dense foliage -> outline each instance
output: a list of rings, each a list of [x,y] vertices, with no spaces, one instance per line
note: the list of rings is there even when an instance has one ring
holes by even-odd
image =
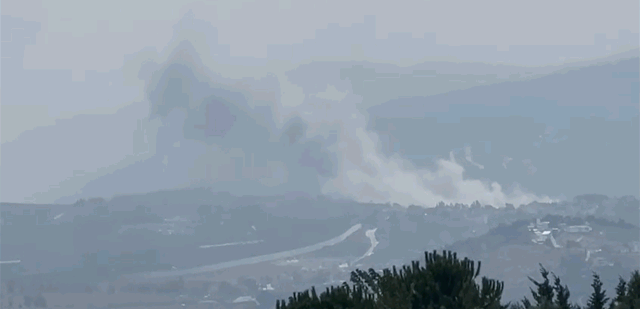
[[[335,309],[345,308],[380,309],[410,308],[445,309],[581,309],[579,305],[569,303],[570,293],[568,286],[562,284],[560,279],[541,266],[542,281],[531,280],[535,287],[531,289],[532,301],[525,297],[521,302],[502,304],[501,299],[504,286],[503,282],[483,277],[477,282],[481,264],[465,258],[461,260],[452,251],[443,251],[442,255],[435,252],[425,252],[425,266],[421,267],[418,261],[414,261],[411,266],[405,266],[399,270],[394,266],[392,270],[386,269],[380,273],[372,269],[365,271],[357,269],[351,273],[351,285],[345,282],[340,286],[333,286],[318,294],[314,287],[303,292],[294,293],[288,300],[277,300],[276,309],[320,308]],[[616,296],[610,300],[598,275],[593,273],[593,292],[585,309],[640,309],[640,271],[635,271],[628,282],[621,278],[616,289]],[[548,275],[553,275],[553,281]]]

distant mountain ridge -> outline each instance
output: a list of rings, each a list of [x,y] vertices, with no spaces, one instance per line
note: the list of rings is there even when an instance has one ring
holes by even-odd
[[[370,115],[376,117],[394,117],[405,118],[420,115],[429,116],[430,111],[437,111],[446,110],[446,106],[471,104],[480,99],[487,106],[508,106],[515,103],[513,99],[531,97],[543,98],[549,102],[554,102],[559,106],[600,106],[607,102],[607,109],[626,107],[635,108],[637,113],[638,108],[637,103],[640,98],[640,93],[634,90],[638,90],[638,81],[640,77],[640,58],[635,57],[628,59],[622,59],[611,62],[598,63],[583,67],[571,67],[555,71],[543,76],[521,80],[478,86],[437,95],[424,97],[399,98],[368,109]],[[597,87],[584,87],[588,85],[597,85]]]

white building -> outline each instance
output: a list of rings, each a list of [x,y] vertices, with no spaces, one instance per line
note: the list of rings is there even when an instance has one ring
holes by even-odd
[[[590,226],[586,225],[579,225],[575,226],[569,226],[564,228],[565,233],[566,232],[573,233],[584,233],[591,232],[592,230],[592,228]]]
[[[536,218],[536,227],[540,230],[547,230],[549,225],[549,222],[547,221],[540,221],[539,217],[537,220]]]
[[[260,304],[256,299],[250,296],[241,296],[232,301],[232,303],[237,304],[253,302],[257,305],[259,306]]]

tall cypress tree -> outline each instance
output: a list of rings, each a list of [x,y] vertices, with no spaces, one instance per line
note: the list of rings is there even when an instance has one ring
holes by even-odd
[[[536,281],[530,277],[528,277],[530,281],[532,281],[536,287],[536,290],[530,288],[535,305],[537,308],[542,309],[550,308],[553,304],[554,294],[554,287],[550,283],[550,281],[548,277],[550,272],[545,269],[540,263],[540,272],[544,280],[541,282]],[[525,301],[522,302],[527,308],[528,299],[527,301],[525,296]]]
[[[559,277],[555,276],[555,273],[554,276],[554,288],[556,292],[556,299],[555,303],[558,308],[559,309],[573,309],[569,302],[570,292],[568,288],[568,286],[564,285],[565,286],[562,285]]]
[[[626,304],[629,309],[640,309],[640,271],[636,270],[632,274],[630,279],[627,285]]]
[[[610,309],[620,308],[619,307],[619,305],[625,300],[626,294],[626,281],[620,275],[618,284],[616,287],[616,297],[611,301],[610,305]]]
[[[587,309],[605,309],[606,304],[609,299],[606,295],[606,291],[602,289],[602,283],[599,277],[599,275],[594,272],[593,275],[593,282],[592,284],[593,292],[587,304]]]

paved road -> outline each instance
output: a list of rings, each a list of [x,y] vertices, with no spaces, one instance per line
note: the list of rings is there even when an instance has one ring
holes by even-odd
[[[378,244],[379,243],[376,238],[375,235],[377,228],[373,229],[371,229],[366,231],[366,236],[370,239],[371,245],[370,247],[364,255],[352,262],[353,265],[368,256],[372,255],[375,248]]]
[[[344,233],[336,237],[326,241],[305,247],[292,250],[237,260],[204,266],[181,270],[160,271],[127,276],[134,280],[139,279],[149,279],[174,277],[204,273],[238,266],[256,264],[258,263],[288,258],[316,251],[325,247],[335,245],[343,241],[357,231],[362,228],[362,224],[356,224],[349,229]]]

